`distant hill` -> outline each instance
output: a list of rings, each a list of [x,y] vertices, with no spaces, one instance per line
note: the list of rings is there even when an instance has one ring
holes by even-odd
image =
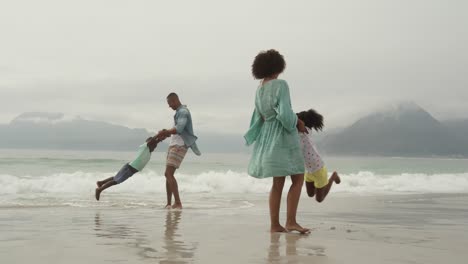
[[[28,148],[33,149],[37,148],[54,149],[98,150],[130,150],[141,144],[150,134],[144,129],[131,129],[124,126],[116,125],[104,122],[94,121],[77,118],[70,118],[61,113],[46,113],[34,112],[32,113],[24,113],[15,118],[8,124],[0,125],[0,147],[5,148]]]
[[[245,146],[245,141],[242,134],[227,134],[213,133],[201,132],[197,133],[198,139],[197,143],[199,147],[202,152],[223,153],[240,153],[247,152],[250,150]]]
[[[402,156],[468,156],[468,144],[464,144],[468,139],[468,127],[456,121],[446,124],[442,123],[437,120],[430,114],[419,106],[413,103],[404,103],[398,105],[392,109],[377,113],[372,114],[360,119],[350,126],[337,133],[326,136],[319,144],[322,151],[329,154],[355,155]]]
[[[76,117],[68,117],[62,113],[54,113],[31,112],[21,114],[8,124],[0,124],[0,148],[55,149],[84,150],[135,150],[138,145],[142,144],[147,137],[154,135],[149,133],[146,129],[132,129],[124,126],[111,124],[106,122],[88,120]],[[245,146],[242,135],[230,134],[208,133],[197,133],[199,149],[203,152],[245,152],[249,150]],[[157,149],[157,151],[166,151],[169,140],[165,140]]]
[[[442,122],[442,123],[446,128],[450,130],[455,139],[461,148],[466,149],[464,150],[468,149],[468,119],[462,119],[458,120],[451,120]]]

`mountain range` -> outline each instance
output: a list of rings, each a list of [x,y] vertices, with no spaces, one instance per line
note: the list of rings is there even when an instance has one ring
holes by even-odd
[[[52,113],[30,112],[19,115],[8,124],[0,125],[0,147],[5,148],[27,148],[34,149],[38,148],[53,149],[99,150],[124,150],[133,149],[144,141],[150,134],[144,129],[131,129],[124,126],[116,125],[104,122],[87,120],[77,117],[68,117],[61,113]]]
[[[316,136],[319,152],[330,155],[430,157],[436,156],[453,157],[468,157],[468,119],[439,121],[423,108],[414,103],[401,103],[391,108],[370,114],[359,119],[350,126]],[[7,124],[0,124],[0,148],[39,149],[103,150],[133,150],[149,136],[154,135],[145,129],[139,128],[135,129],[100,121],[94,121],[76,117],[68,117],[62,113],[29,112],[21,114]],[[202,152],[249,152],[241,134],[220,134],[199,132],[198,144]],[[165,151],[168,145],[164,141],[156,151]]]
[[[328,154],[341,155],[351,155],[368,156],[372,155],[381,156],[468,156],[468,120],[454,120],[441,122],[435,118],[428,112],[415,103],[401,103],[390,109],[383,111],[373,113],[358,120],[350,126],[343,129],[336,133],[327,135],[318,144],[321,151]]]
[[[79,117],[69,117],[62,113],[27,112],[20,115],[7,124],[0,124],[0,148],[29,149],[56,149],[79,150],[133,150],[145,141],[147,137],[154,135],[145,129],[140,128],[134,129],[119,125],[112,124],[107,122],[87,120]],[[209,133],[200,133],[198,143],[202,152],[243,152],[247,151],[244,145],[242,136],[225,134]],[[156,151],[166,151],[168,139],[160,144]]]

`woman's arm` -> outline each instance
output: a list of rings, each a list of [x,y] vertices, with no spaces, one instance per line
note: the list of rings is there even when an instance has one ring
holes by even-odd
[[[256,108],[253,112],[250,123],[250,127],[246,134],[244,136],[245,141],[246,139],[246,143],[248,146],[254,143],[260,132],[261,127],[263,123],[263,120]]]
[[[275,110],[277,114],[277,120],[279,120],[283,126],[287,131],[291,132],[300,127],[297,127],[298,123],[298,118],[292,109],[289,89],[288,85],[285,81],[281,81],[279,91],[278,104]]]

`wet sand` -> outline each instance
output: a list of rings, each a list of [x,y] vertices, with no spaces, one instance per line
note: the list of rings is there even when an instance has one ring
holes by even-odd
[[[268,229],[268,218],[267,195],[246,194],[214,199],[211,195],[185,195],[185,209],[181,211],[162,209],[160,204],[150,203],[129,207],[117,205],[98,204],[94,207],[0,207],[0,258],[2,263],[160,263],[465,263],[468,253],[466,246],[468,240],[468,195],[436,195],[360,196],[350,195],[330,196],[323,204],[319,204],[306,197],[301,199],[299,219],[300,223],[314,229],[310,235],[288,234],[269,234]],[[106,195],[104,199],[117,199],[117,195]],[[162,200],[160,196],[153,200]]]

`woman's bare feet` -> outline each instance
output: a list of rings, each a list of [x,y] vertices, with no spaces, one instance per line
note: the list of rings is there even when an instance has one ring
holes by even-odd
[[[286,230],[289,232],[296,231],[302,234],[305,234],[310,233],[310,229],[301,227],[298,223],[294,223],[292,224],[286,224]]]
[[[172,209],[182,209],[182,204],[180,203],[174,203],[174,205],[172,205]]]
[[[279,225],[277,226],[272,226],[270,230],[271,233],[286,233],[287,231],[283,226]]]
[[[95,193],[95,197],[97,201],[99,201],[101,192],[100,188],[96,188]]]
[[[337,172],[336,171],[332,174],[331,178],[336,184],[340,184],[341,182],[341,180]]]

